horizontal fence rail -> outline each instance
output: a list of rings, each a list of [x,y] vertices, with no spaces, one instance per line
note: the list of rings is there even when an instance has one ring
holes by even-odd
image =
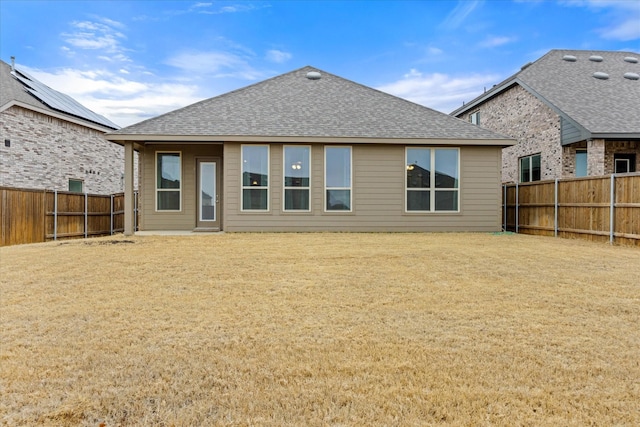
[[[640,246],[640,173],[632,174],[616,174],[609,176],[570,179],[519,184],[503,184],[503,229],[520,233],[571,238],[580,238],[589,240]]]
[[[1,205],[0,203],[1,231],[0,246],[43,242],[51,240],[81,238],[110,235],[124,231],[124,194],[101,195],[44,190],[36,190],[0,187]],[[137,203],[134,203],[134,218],[137,219]]]

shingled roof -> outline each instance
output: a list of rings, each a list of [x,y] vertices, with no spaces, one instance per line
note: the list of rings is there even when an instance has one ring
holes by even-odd
[[[511,139],[470,124],[464,121],[377,90],[364,86],[315,68],[308,66],[234,91],[220,95],[127,127],[106,136],[112,141],[165,139],[176,136],[175,140],[193,140],[197,137],[221,141],[240,138],[265,137],[275,141],[279,138],[338,139],[353,138],[365,141],[372,139],[464,140],[470,143],[504,145],[514,144]]]
[[[552,50],[536,61],[526,65],[517,73],[465,105],[450,114],[456,116],[475,108],[480,104],[517,84],[536,96],[560,114],[585,130],[593,137],[608,137],[619,136],[640,137],[640,54],[631,52],[572,50]]]
[[[119,129],[118,125],[112,122],[105,117],[90,110],[69,96],[50,88],[20,69],[12,69],[12,66],[0,60],[0,112],[14,105],[17,105],[35,110],[90,127],[96,127],[102,131]]]

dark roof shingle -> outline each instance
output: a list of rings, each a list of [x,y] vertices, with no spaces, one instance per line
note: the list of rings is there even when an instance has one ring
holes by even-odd
[[[217,96],[127,127],[109,135],[113,140],[118,135],[251,136],[282,137],[387,138],[470,139],[489,140],[510,139],[445,114],[308,66],[219,96]],[[320,72],[320,79],[308,79],[307,72]]]

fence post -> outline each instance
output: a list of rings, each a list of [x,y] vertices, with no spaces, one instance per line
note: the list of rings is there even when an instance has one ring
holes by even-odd
[[[110,196],[110,235],[113,235],[113,231],[114,213],[114,196],[112,193]]]
[[[558,178],[555,179],[554,194],[554,237],[558,237],[558,212],[559,208],[558,197]]]
[[[519,234],[519,183],[516,183],[515,206],[515,232]]]
[[[57,190],[54,190],[54,220],[53,235],[54,241],[57,240],[57,223],[58,203],[58,194]]]
[[[615,207],[615,174],[611,174],[610,183],[611,184],[610,189],[610,234],[609,243],[613,245],[614,237],[614,229]]]
[[[88,195],[85,191],[84,196],[84,234],[85,240],[88,236]]]
[[[507,212],[506,214],[507,208],[507,193],[506,184],[502,184],[503,190],[503,226],[502,228],[506,233],[507,229]]]
[[[136,190],[134,193],[134,205],[133,209],[134,213],[134,219],[133,217],[134,222],[134,226],[133,228],[134,234],[136,230],[137,232],[137,225],[138,205],[138,193]]]

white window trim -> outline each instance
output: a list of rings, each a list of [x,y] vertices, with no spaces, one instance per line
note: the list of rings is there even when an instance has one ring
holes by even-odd
[[[415,146],[405,146],[404,165],[403,166],[405,188],[404,195],[404,212],[407,214],[444,214],[459,213],[461,208],[460,198],[462,183],[460,165],[460,148],[433,147]],[[410,149],[422,149],[431,151],[430,158],[430,170],[434,172],[430,174],[430,187],[425,189],[419,188],[411,188],[407,187],[407,179],[406,175],[407,163],[407,151]],[[435,154],[435,150],[457,150],[457,154],[458,188],[443,188],[439,189],[435,188]],[[408,191],[430,191],[430,204],[431,210],[407,210],[407,197]],[[435,194],[440,191],[457,191],[457,210],[435,210]]]
[[[261,213],[270,212],[270,188],[271,184],[270,153],[270,145],[266,144],[241,144],[240,175],[240,212]],[[267,147],[267,187],[245,186],[243,180],[244,166],[244,147]],[[267,189],[267,209],[244,209],[244,189]]]
[[[614,159],[614,173],[629,173],[630,168],[631,164],[630,160],[626,158],[616,158],[618,159]],[[616,172],[618,163],[624,163],[625,165],[626,172]]]
[[[324,206],[324,212],[334,214],[344,213],[348,213],[353,212],[353,150],[352,146],[336,145],[324,146],[324,198],[323,202]],[[327,180],[327,149],[331,148],[348,148],[350,156],[349,160],[350,162],[350,174],[349,179],[350,187],[328,187],[326,182]],[[348,210],[327,210],[327,190],[350,190],[350,195],[349,203],[350,209]]]
[[[155,187],[154,196],[154,204],[155,212],[161,213],[178,212],[182,212],[182,198],[183,176],[182,151],[175,151],[169,150],[167,151],[156,151],[154,158],[154,189]],[[158,154],[176,154],[176,152],[179,156],[180,170],[180,187],[177,189],[162,189],[158,188]],[[170,191],[179,191],[179,205],[180,205],[178,210],[162,209],[158,209],[158,192],[167,192]]]
[[[283,166],[282,171],[283,172],[282,179],[282,184],[283,188],[282,195],[282,211],[289,213],[306,213],[311,212],[312,199],[311,196],[312,170],[312,147],[309,145],[284,145],[282,153],[282,162]],[[287,167],[285,159],[286,157],[286,151],[287,147],[301,148],[305,147],[309,149],[309,186],[305,187],[285,187],[286,173],[286,169]],[[299,209],[286,209],[286,189],[297,190],[302,190],[307,189],[309,196],[309,206],[307,210]]]
[[[538,182],[542,180],[542,158],[541,153],[537,153],[529,155],[523,156],[518,159],[518,169],[519,167],[518,173],[519,183],[523,183]],[[533,180],[533,159],[536,155],[540,157],[540,175],[541,175],[539,180]],[[529,159],[529,165],[530,177],[529,181],[522,181],[522,159]]]
[[[480,125],[480,110],[477,110],[469,114],[469,122],[475,125]]]

